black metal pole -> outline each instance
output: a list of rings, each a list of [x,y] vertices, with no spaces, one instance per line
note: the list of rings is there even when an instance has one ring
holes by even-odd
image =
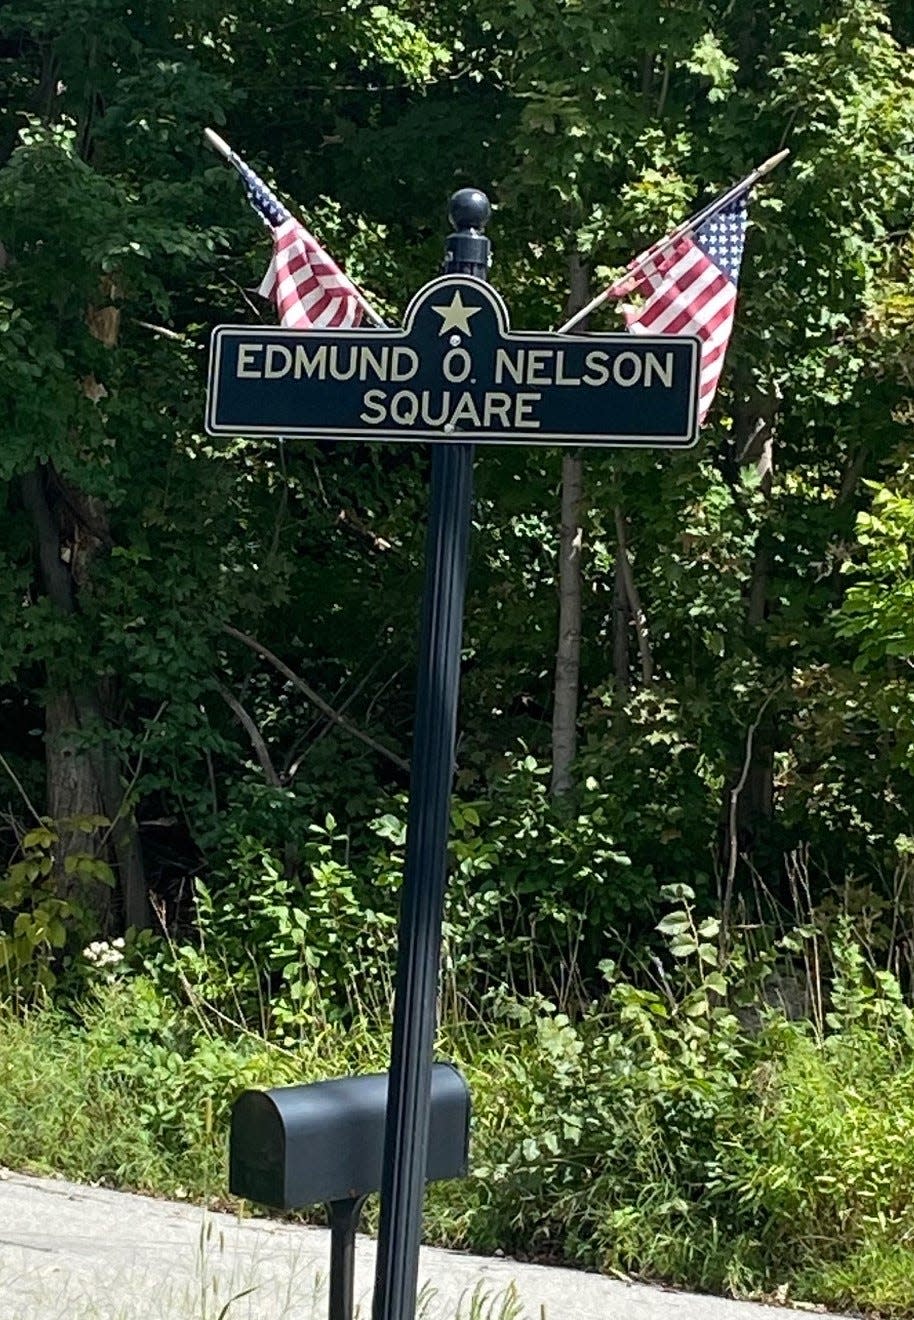
[[[395,1004],[381,1196],[381,1214],[373,1311],[374,1320],[414,1320],[428,1143],[430,1095],[458,699],[464,597],[471,517],[473,445],[434,444],[431,459],[431,483],[405,870],[401,906]],[[487,279],[490,246],[481,232],[491,213],[486,196],[468,188],[451,198],[450,215],[455,228],[447,243],[444,273],[463,273]]]
[[[366,1196],[330,1202],[327,1207],[331,1234],[331,1259],[330,1263],[328,1320],[353,1320],[354,1308],[354,1277],[356,1233]]]

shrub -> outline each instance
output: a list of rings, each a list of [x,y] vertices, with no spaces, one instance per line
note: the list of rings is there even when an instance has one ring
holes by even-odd
[[[763,982],[774,964],[770,954],[748,965],[744,947],[719,951],[714,921],[699,921],[687,886],[665,890],[674,907],[660,923],[667,952],[653,964],[654,982],[636,983],[605,963],[606,992],[571,1016],[546,998],[493,991],[470,1021],[446,1020],[439,1035],[438,1055],[456,1060],[470,1082],[474,1102],[473,1173],[467,1181],[435,1185],[429,1190],[426,1225],[428,1238],[448,1245],[631,1272],[684,1286],[863,1309],[900,1319],[914,1316],[914,1195],[914,1022],[892,975],[873,971],[845,925],[834,933],[823,1031],[758,1002],[752,1017],[733,1011],[737,987]],[[197,991],[181,1007],[153,976],[130,972],[128,962],[106,973],[70,1017],[53,1008],[0,1018],[0,1161],[176,1195],[225,1197],[225,1142],[230,1106],[240,1089],[383,1069],[387,1062],[388,1024],[361,1011],[348,1022],[330,1021],[302,1006],[290,1045],[275,1043],[213,1011]]]

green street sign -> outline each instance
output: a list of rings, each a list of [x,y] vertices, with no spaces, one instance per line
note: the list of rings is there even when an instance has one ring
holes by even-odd
[[[296,330],[242,326],[219,326],[212,333],[206,428],[213,435],[257,434],[359,440],[497,443],[501,444],[687,448],[696,442],[700,341],[690,337],[624,334],[582,335],[512,331],[503,298],[484,281],[465,275],[447,275],[424,286],[409,304],[402,329]]]

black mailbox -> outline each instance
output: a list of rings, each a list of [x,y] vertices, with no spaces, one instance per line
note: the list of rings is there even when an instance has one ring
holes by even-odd
[[[329,1080],[311,1084],[242,1093],[233,1107],[230,1141],[230,1189],[233,1194],[277,1209],[294,1209],[320,1202],[354,1201],[380,1189],[388,1084],[387,1073]],[[430,1132],[426,1176],[429,1181],[466,1176],[468,1162],[470,1099],[466,1082],[453,1064],[439,1063],[432,1068]]]

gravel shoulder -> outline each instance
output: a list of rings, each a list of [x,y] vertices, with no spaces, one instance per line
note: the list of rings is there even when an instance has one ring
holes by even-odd
[[[5,1173],[0,1184],[0,1314],[4,1320],[199,1320],[317,1320],[325,1315],[329,1236],[325,1230],[209,1212],[196,1207],[50,1179]],[[796,1311],[674,1292],[565,1269],[423,1249],[421,1269],[422,1320],[478,1320],[785,1320]],[[356,1290],[360,1320],[369,1320],[374,1242],[358,1240]]]

